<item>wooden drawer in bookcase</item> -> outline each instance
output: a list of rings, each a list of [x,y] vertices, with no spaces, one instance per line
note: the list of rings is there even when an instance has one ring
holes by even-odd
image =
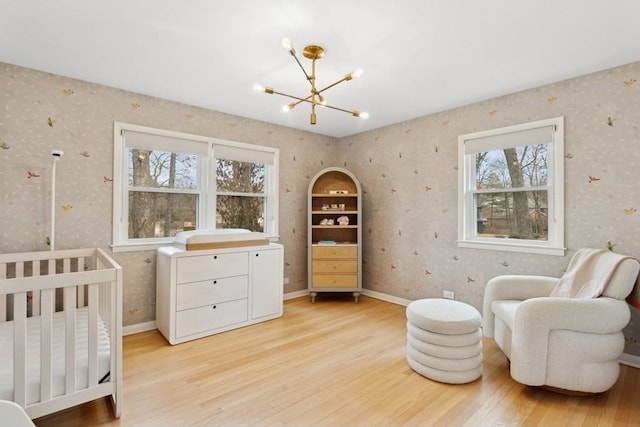
[[[357,273],[357,260],[353,259],[342,260],[337,259],[333,260],[313,260],[312,266],[314,273]]]
[[[357,246],[347,246],[330,245],[326,246],[314,246],[312,249],[312,255],[313,259],[326,259],[333,258],[346,259],[348,258],[357,259]]]
[[[313,287],[336,288],[358,288],[358,278],[357,274],[313,274]]]

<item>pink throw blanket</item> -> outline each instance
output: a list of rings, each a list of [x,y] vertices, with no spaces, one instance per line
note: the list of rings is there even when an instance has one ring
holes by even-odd
[[[569,264],[565,273],[550,294],[551,297],[586,298],[596,298],[601,295],[620,262],[626,259],[635,259],[632,257],[618,254],[602,249],[585,249],[577,250]]]

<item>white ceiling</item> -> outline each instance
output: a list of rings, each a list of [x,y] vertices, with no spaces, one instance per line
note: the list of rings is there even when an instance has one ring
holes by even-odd
[[[369,0],[318,0],[314,2],[299,0],[55,0],[0,0],[0,61],[241,116],[337,137],[353,134],[459,106],[640,60],[640,0]],[[318,110],[318,125],[309,125],[310,106],[303,104],[285,115],[280,109],[289,99],[252,91],[254,82],[296,95],[307,96],[309,84],[291,56],[281,46],[281,38],[288,36],[299,53],[308,44],[319,44],[327,50],[324,58],[317,62],[317,85],[322,88],[357,68],[365,69],[364,77],[340,84],[325,93],[329,105],[370,112],[369,120],[361,120],[344,113],[325,109]],[[305,67],[311,63],[300,55]]]

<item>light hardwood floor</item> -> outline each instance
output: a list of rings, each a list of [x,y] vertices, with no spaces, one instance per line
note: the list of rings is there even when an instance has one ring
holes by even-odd
[[[597,396],[571,397],[521,385],[510,378],[506,360],[491,340],[484,340],[484,372],[480,380],[464,385],[450,385],[433,382],[412,371],[405,362],[405,307],[365,297],[357,304],[346,294],[321,294],[313,305],[307,297],[285,302],[285,315],[279,319],[171,347],[157,331],[124,337],[124,398],[123,415],[119,420],[113,419],[108,401],[103,399],[35,420],[38,426],[270,426],[572,426],[640,426],[640,370],[622,365],[620,379],[609,392]]]

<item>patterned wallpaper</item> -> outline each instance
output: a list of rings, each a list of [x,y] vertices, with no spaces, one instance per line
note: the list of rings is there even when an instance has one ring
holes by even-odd
[[[440,297],[444,289],[456,291],[456,298],[480,308],[486,280],[500,274],[546,274],[560,277],[574,251],[581,247],[612,247],[618,252],[640,256],[640,81],[640,62],[466,106],[338,140],[226,114],[0,63],[0,94],[4,108],[0,112],[0,252],[48,250],[51,149],[65,150],[65,156],[57,164],[56,248],[107,247],[111,241],[113,121],[123,122],[280,148],[280,235],[285,248],[285,277],[291,279],[284,292],[306,290],[306,195],[310,177],[326,166],[348,167],[359,179],[364,191],[364,288],[402,298]],[[456,247],[457,227],[457,136],[463,134],[561,115],[565,115],[566,243],[569,249],[565,257],[460,249]],[[155,319],[155,252],[115,253],[125,272],[125,326]],[[632,321],[625,330],[626,352],[640,356],[640,310],[632,307]]]
[[[629,65],[458,108],[347,138],[340,147],[338,162],[358,176],[364,191],[364,282],[369,289],[411,300],[426,297],[441,297],[444,290],[454,290],[457,298],[481,309],[484,286],[489,279],[499,274],[542,274],[559,277],[575,251],[582,247],[612,248],[618,252],[640,257],[640,91],[640,62]],[[565,115],[565,244],[569,249],[564,257],[457,248],[457,135]],[[632,321],[625,331],[627,352],[640,356],[640,309],[632,308]]]

